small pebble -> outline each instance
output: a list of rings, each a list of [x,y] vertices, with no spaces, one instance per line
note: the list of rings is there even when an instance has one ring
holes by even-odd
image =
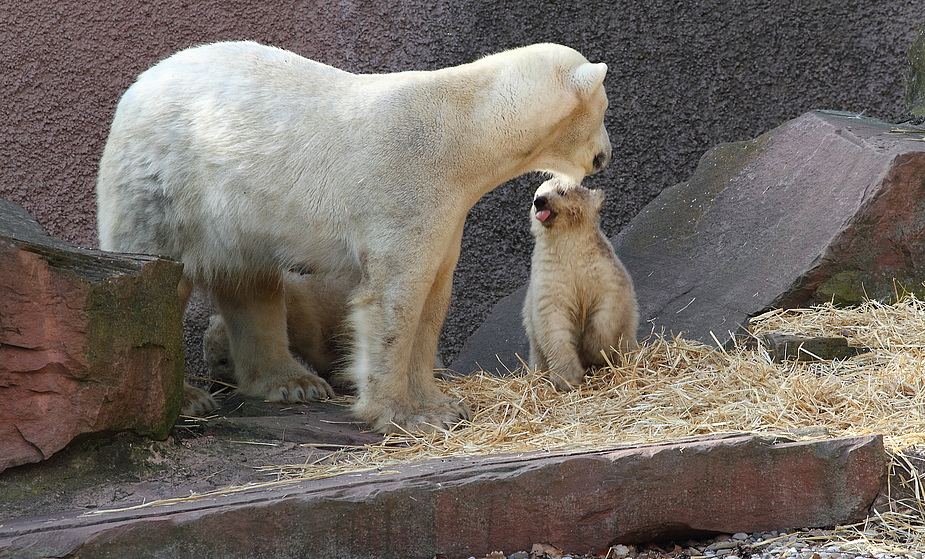
[[[529,559],[529,553],[525,551],[519,551],[512,554],[507,558],[509,559]]]
[[[728,550],[733,549],[738,547],[739,542],[735,540],[726,540],[724,541],[717,541],[707,547],[707,550]]]
[[[741,541],[747,540],[749,538],[748,534],[739,532],[741,533],[736,533],[732,535],[732,539],[734,540]]]
[[[630,551],[628,547],[624,545],[618,545],[611,548],[615,557],[626,557]]]

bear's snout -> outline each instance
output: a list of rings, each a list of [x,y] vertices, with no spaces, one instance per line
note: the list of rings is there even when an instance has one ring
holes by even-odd
[[[593,159],[592,165],[593,169],[593,173],[598,172],[608,165],[611,159],[611,155],[609,151],[602,151],[596,155]]]
[[[542,210],[546,208],[548,204],[548,199],[544,196],[537,196],[534,200],[534,205],[537,210]]]

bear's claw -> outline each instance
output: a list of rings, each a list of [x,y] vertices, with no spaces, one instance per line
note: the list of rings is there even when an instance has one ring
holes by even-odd
[[[295,403],[317,401],[335,397],[334,391],[326,381],[320,377],[312,375],[282,380],[278,385],[269,387],[266,399],[270,401],[288,403]]]

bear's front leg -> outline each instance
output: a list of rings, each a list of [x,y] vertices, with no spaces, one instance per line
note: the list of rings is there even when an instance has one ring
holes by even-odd
[[[436,346],[434,330],[435,316],[421,317],[427,300],[431,295],[442,302],[448,287],[403,275],[382,283],[386,287],[377,289],[375,282],[364,282],[354,297],[351,318],[354,336],[353,360],[351,374],[358,388],[358,398],[353,412],[380,433],[425,432],[449,428],[471,415],[463,403],[442,393],[436,385],[432,368]],[[429,339],[415,340],[415,333],[422,334]]]
[[[464,222],[460,222],[458,229],[447,247],[446,253],[425,301],[413,346],[410,368],[418,372],[412,374],[414,378],[429,378],[434,375],[435,369],[444,367],[437,355],[439,336],[447,316],[451,298],[453,274],[457,264],[460,252],[462,232]],[[460,403],[463,418],[468,420],[471,415],[469,409]]]
[[[235,283],[227,288],[213,288],[212,293],[224,321],[238,390],[241,394],[270,401],[291,403],[319,400],[334,396],[334,392],[325,380],[311,373],[293,358],[288,347],[285,301],[280,277],[276,276],[246,283]]]

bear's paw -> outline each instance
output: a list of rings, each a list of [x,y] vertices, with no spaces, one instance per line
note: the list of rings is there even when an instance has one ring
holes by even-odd
[[[258,398],[271,402],[292,403],[298,403],[316,401],[335,397],[333,389],[323,378],[313,374],[292,358],[288,358],[279,363],[273,364],[266,364],[257,371],[253,371],[235,366],[235,372],[238,382],[238,392],[246,396]]]
[[[367,422],[375,431],[385,434],[420,434],[451,429],[461,423],[470,421],[472,414],[468,407],[463,402],[448,397],[444,397],[436,402],[405,407],[394,401],[381,400],[377,402],[359,401],[354,408],[355,415]]]

